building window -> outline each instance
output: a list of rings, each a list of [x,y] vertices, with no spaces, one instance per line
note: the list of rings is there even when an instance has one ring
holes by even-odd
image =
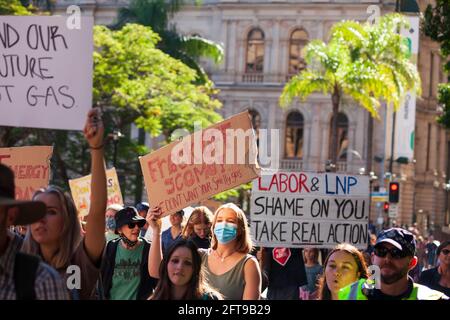
[[[264,33],[259,29],[254,29],[249,32],[247,41],[247,45],[246,66],[245,71],[248,73],[263,73],[264,53]]]
[[[431,52],[430,59],[430,90],[428,93],[428,95],[430,98],[436,96],[436,93],[434,89],[434,65],[435,67],[434,60],[434,56],[435,56],[434,52]]]
[[[261,118],[260,114],[256,111],[251,109],[249,109],[249,113],[251,117],[251,120],[254,131],[255,131],[256,139],[257,146],[259,147],[259,130],[261,127]]]
[[[301,53],[303,49],[306,45],[308,41],[308,36],[306,32],[302,29],[298,29],[291,33],[289,48],[289,74],[291,75],[298,74],[302,70],[306,68],[306,63]]]
[[[337,148],[337,159],[340,161],[347,161],[347,155],[349,151],[348,149],[349,145],[348,134],[348,130],[349,124],[347,116],[343,113],[339,112],[337,116],[338,117],[337,124],[337,133],[338,141]],[[331,148],[333,147],[331,144],[333,131],[332,133],[332,128],[333,116],[330,122],[330,127],[329,144],[330,142],[329,154],[331,157]]]
[[[431,133],[432,127],[430,123],[428,123],[427,137],[426,158],[426,171],[430,170],[430,155],[431,137]]]
[[[297,111],[292,111],[288,116],[286,122],[285,150],[285,158],[303,158],[303,145],[304,123],[304,119],[301,113]]]

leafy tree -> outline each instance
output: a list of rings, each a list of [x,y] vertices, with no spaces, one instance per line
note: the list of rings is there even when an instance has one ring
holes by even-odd
[[[22,5],[22,3],[18,0],[0,0],[0,15],[30,15],[31,13],[26,7]]]
[[[436,0],[436,6],[428,5],[424,13],[424,18],[422,26],[422,29],[425,35],[429,36],[433,40],[439,42],[441,46],[441,55],[446,63],[444,66],[444,70],[448,73],[450,72],[450,61],[448,58],[450,55],[450,2],[446,0]],[[443,125],[447,128],[450,128],[450,84],[448,83],[450,80],[450,75],[448,75],[447,82],[439,85],[438,90],[438,99],[443,108],[443,114],[437,119],[439,123]]]
[[[337,116],[343,96],[351,98],[377,118],[381,100],[385,100],[388,104],[392,103],[396,110],[408,90],[420,91],[420,79],[416,68],[408,59],[406,55],[407,49],[398,33],[401,27],[407,26],[407,21],[399,14],[389,14],[381,18],[378,24],[372,25],[368,23],[363,24],[353,21],[346,21],[338,23],[332,28],[330,39],[327,44],[320,40],[314,40],[305,47],[305,59],[308,66],[287,83],[280,98],[280,104],[285,107],[297,96],[304,100],[313,92],[320,92],[331,95],[333,118],[332,124],[331,153],[331,160],[334,165],[337,161]]]
[[[204,70],[199,63],[199,58],[206,58],[211,59],[217,63],[221,61],[224,55],[222,46],[214,42],[199,36],[185,36],[179,33],[175,26],[168,23],[170,19],[181,7],[187,1],[181,0],[131,0],[129,6],[119,10],[117,22],[113,26],[114,29],[121,28],[128,23],[136,23],[151,27],[154,31],[160,35],[161,39],[158,45],[159,49],[173,57],[180,60],[188,66],[197,72],[197,82],[204,83],[208,81],[208,77]]]

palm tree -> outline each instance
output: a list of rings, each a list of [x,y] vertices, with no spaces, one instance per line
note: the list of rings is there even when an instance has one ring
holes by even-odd
[[[290,104],[295,97],[299,97],[304,101],[312,92],[320,92],[331,95],[333,118],[332,124],[331,153],[331,160],[335,165],[337,161],[337,116],[342,98],[346,96],[350,97],[369,112],[372,117],[379,118],[380,100],[384,100],[388,105],[392,104],[396,111],[407,91],[420,92],[420,78],[415,65],[411,63],[407,57],[407,49],[399,32],[400,28],[408,25],[407,21],[400,14],[389,14],[381,18],[378,24],[372,25],[368,23],[363,24],[353,21],[345,21],[338,23],[332,28],[330,40],[327,44],[320,40],[314,40],[305,47],[305,59],[308,66],[285,85],[280,100],[280,105],[284,107]]]
[[[122,28],[126,23],[136,23],[151,27],[153,31],[159,34],[161,38],[158,48],[169,55],[181,61],[196,71],[199,83],[205,83],[208,78],[206,73],[199,63],[199,59],[203,57],[211,59],[218,64],[223,59],[224,51],[222,45],[201,37],[197,35],[193,36],[186,36],[179,34],[174,25],[169,25],[169,21],[173,14],[177,12],[185,2],[184,0],[132,0],[128,7],[119,10],[117,22],[111,27],[114,29]]]

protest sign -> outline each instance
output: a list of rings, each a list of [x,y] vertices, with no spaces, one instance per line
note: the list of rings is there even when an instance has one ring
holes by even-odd
[[[10,126],[74,130],[82,130],[85,122],[86,115],[92,104],[93,38],[93,17],[81,17],[81,24],[79,29],[69,29],[66,25],[67,17],[55,16],[0,16],[0,94],[0,125]]]
[[[15,177],[15,185],[16,199],[23,200],[30,200],[36,190],[47,187],[49,182],[50,166],[50,160],[53,150],[53,146],[28,146],[24,147],[0,148],[0,163],[8,166],[14,171]]]
[[[295,172],[273,172],[265,174],[253,181],[251,201],[251,233],[255,245],[269,247],[302,247],[313,246],[321,248],[331,248],[340,243],[346,242],[362,249],[367,247],[369,206],[369,178],[365,176],[355,176],[343,174],[327,173]]]
[[[80,216],[88,215],[90,206],[91,174],[83,177],[69,180],[69,184],[74,201]],[[118,179],[117,174],[115,168],[112,168],[106,171],[107,183],[107,206],[114,204],[119,204],[123,205],[123,200]]]
[[[259,167],[257,163],[257,150],[255,137],[248,112],[243,112],[208,128],[184,137],[181,141],[176,141],[145,156],[140,157],[140,161],[148,196],[149,202],[153,207],[157,205],[162,208],[164,215],[173,213],[188,206],[199,202],[221,192],[250,181],[257,177],[259,173]]]

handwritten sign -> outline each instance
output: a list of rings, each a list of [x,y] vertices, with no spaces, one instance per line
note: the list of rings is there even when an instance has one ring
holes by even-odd
[[[271,247],[301,247],[312,246],[326,248],[331,248],[340,243],[346,242],[362,249],[367,246],[368,233],[369,199],[369,180],[367,176],[355,176],[342,174],[328,173],[284,172],[274,172],[269,174],[264,174],[253,182],[251,201],[251,233],[256,245]]]
[[[66,25],[67,17],[47,16],[0,16],[0,114],[0,125],[24,127],[76,130],[82,130],[87,112],[92,105],[93,33],[93,17],[81,17],[81,29],[68,29]]]
[[[15,185],[16,199],[23,200],[30,200],[36,190],[47,187],[49,182],[50,164],[50,160],[53,150],[53,146],[28,146],[24,147],[0,148],[0,163],[9,166],[14,171],[15,179]]]
[[[91,175],[88,175],[77,179],[73,179],[69,180],[69,184],[73,198],[80,216],[88,215],[89,211],[90,204],[91,182]],[[123,200],[118,179],[117,174],[115,168],[112,168],[106,171],[107,183],[107,206],[114,204],[119,204],[123,205]]]
[[[165,215],[173,213],[190,205],[208,198],[216,194],[252,180],[258,176],[259,168],[257,164],[256,143],[255,137],[248,112],[243,112],[204,130],[201,130],[183,138],[183,140],[174,142],[139,159],[141,164],[149,201],[153,205],[160,205]]]

